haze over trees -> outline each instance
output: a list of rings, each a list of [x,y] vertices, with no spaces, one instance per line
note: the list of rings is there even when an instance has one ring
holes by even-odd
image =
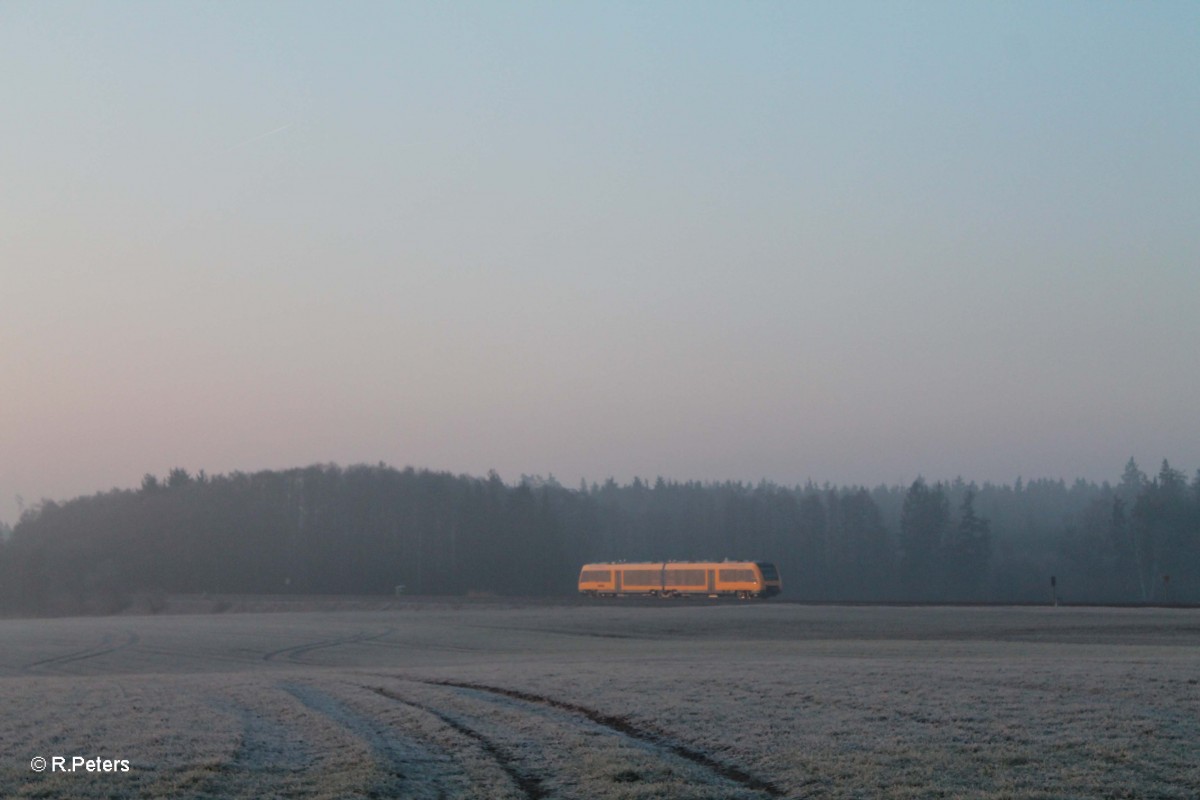
[[[1131,458],[1118,485],[1041,480],[1002,485],[916,480],[909,486],[849,487],[655,481],[607,482],[568,489],[554,480],[528,477],[511,486],[494,473],[484,478],[388,467],[316,465],[301,469],[211,476],[173,468],[163,479],[148,474],[139,488],[35,505],[0,537],[0,608],[9,613],[111,612],[139,603],[152,610],[173,593],[393,594],[400,585],[407,594],[570,595],[579,565],[587,561],[745,558],[777,562],[790,598],[817,601],[1047,602],[1051,575],[1067,602],[1200,602],[1200,472],[1193,480],[1164,461],[1156,476],[1147,476]]]

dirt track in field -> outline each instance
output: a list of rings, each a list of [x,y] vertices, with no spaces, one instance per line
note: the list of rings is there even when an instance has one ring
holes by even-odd
[[[655,798],[908,798],[935,795],[978,798],[1125,797],[1193,798],[1200,783],[1200,612],[1188,610],[808,607],[780,604],[616,604],[591,606],[429,605],[383,611],[303,612],[0,621],[0,690],[6,712],[0,725],[0,796],[106,798],[162,797],[457,798],[636,800]],[[31,757],[129,759],[128,773],[32,772]]]

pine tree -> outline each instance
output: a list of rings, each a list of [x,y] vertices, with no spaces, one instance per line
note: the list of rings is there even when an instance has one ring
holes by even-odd
[[[976,514],[974,507],[975,489],[967,489],[960,510],[960,519],[946,547],[945,559],[952,599],[975,600],[983,596],[983,585],[986,578],[991,551],[991,541],[990,522]]]
[[[942,600],[945,595],[945,576],[942,561],[944,536],[949,519],[949,504],[941,483],[931,488],[919,477],[911,486],[905,497],[900,521],[901,579],[906,592],[914,599],[927,600]]]

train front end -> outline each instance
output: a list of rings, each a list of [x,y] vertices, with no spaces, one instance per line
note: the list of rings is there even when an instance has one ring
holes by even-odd
[[[782,591],[782,582],[778,570],[774,564],[770,562],[755,562],[757,568],[760,576],[760,588],[758,596],[763,597],[769,597],[777,595]]]

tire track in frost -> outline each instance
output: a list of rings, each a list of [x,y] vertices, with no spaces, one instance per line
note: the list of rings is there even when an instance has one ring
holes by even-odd
[[[24,665],[23,670],[28,671],[37,668],[42,668],[58,666],[65,664],[87,660],[120,651],[137,644],[141,640],[137,633],[127,632],[122,640],[114,643],[115,636],[112,632],[104,634],[99,643],[88,648],[71,652],[66,654],[37,661]]]
[[[222,697],[208,697],[207,704],[212,708],[236,717],[241,727],[240,741],[230,764],[231,768],[273,772],[299,772],[312,762],[311,748],[297,730],[281,721],[242,703]]]
[[[381,687],[370,687],[378,694],[390,700],[422,711],[434,717],[453,730],[475,742],[497,765],[510,779],[527,800],[540,800],[546,797],[547,793],[540,779],[521,770],[516,759],[502,747],[477,730],[443,712],[429,706],[402,697]]]
[[[302,663],[299,657],[315,651],[335,647],[342,645],[367,642],[379,639],[391,633],[393,629],[388,629],[374,634],[360,633],[348,636],[297,645],[269,652],[262,656],[262,661],[272,661],[281,656],[286,657],[288,661],[295,663]]]
[[[785,793],[780,788],[740,767],[719,761],[707,753],[679,742],[661,733],[635,725],[628,717],[606,714],[593,708],[532,693],[474,683],[442,680],[444,681],[420,681],[429,685],[471,690],[533,704],[546,706],[583,717],[600,726],[623,736],[669,752],[703,767],[721,777],[749,789],[765,793],[772,797],[780,797]]]
[[[294,697],[310,710],[325,717],[366,743],[384,772],[386,780],[372,792],[371,796],[395,796],[418,800],[445,800],[448,788],[453,796],[462,795],[470,784],[465,775],[456,769],[448,754],[432,752],[425,744],[412,738],[399,736],[395,728],[361,714],[336,698],[312,687],[299,684],[281,683],[279,687]]]

